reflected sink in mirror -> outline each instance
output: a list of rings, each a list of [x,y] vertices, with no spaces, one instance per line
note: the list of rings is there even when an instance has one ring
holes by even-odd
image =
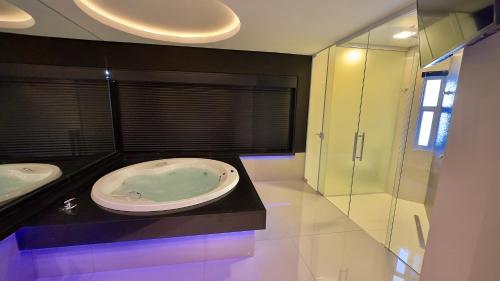
[[[4,204],[13,199],[28,193],[53,181],[62,175],[60,168],[54,165],[38,163],[21,163],[17,164],[6,164],[0,165],[0,205]]]

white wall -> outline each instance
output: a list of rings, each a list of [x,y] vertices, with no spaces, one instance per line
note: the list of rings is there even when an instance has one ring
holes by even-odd
[[[266,181],[289,180],[304,180],[304,165],[305,153],[298,153],[288,156],[244,156],[240,157],[244,165],[245,169],[252,181]]]
[[[312,65],[311,82],[309,104],[308,119],[307,139],[305,161],[305,178],[308,184],[317,190],[318,185],[319,167],[321,148],[321,138],[317,135],[323,131],[323,117],[328,67],[329,52],[329,48],[320,52],[313,57]]]
[[[446,152],[439,181],[435,204],[433,211],[428,243],[421,276],[421,281],[441,281],[445,280],[462,281],[489,281],[500,280],[500,185],[499,180],[500,162],[500,33],[472,46],[465,48],[453,119]]]

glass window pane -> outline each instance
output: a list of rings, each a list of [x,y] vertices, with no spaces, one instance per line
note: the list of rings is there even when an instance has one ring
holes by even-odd
[[[421,146],[428,146],[430,138],[434,112],[430,111],[424,111],[422,115],[418,139],[418,145]]]
[[[443,97],[442,107],[445,108],[452,108],[454,100],[455,94],[454,92],[450,93],[445,93]]]
[[[451,118],[451,113],[449,112],[442,112],[440,115],[435,146],[436,149],[441,149],[442,147],[443,149],[446,144]]]
[[[433,79],[435,80],[427,80],[425,88],[424,95],[423,106],[428,107],[426,106],[436,107],[438,103],[441,84],[441,80],[439,79],[440,80]]]
[[[452,79],[447,79],[447,81],[445,87],[445,92],[456,92],[457,86],[457,81]]]

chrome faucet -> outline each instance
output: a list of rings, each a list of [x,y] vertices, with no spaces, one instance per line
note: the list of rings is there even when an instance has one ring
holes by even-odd
[[[73,198],[68,199],[63,202],[64,204],[64,206],[59,210],[66,212],[68,214],[73,214],[72,211],[76,206],[77,208],[76,198],[73,197]]]

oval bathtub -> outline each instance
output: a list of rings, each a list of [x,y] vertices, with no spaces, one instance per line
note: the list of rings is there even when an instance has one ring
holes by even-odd
[[[13,199],[28,193],[60,177],[62,174],[61,170],[56,165],[37,163],[19,163],[15,164],[4,164],[0,165],[0,205]]]
[[[209,159],[193,158],[172,158],[139,163],[128,166],[112,172],[99,179],[94,185],[91,192],[91,197],[94,202],[103,207],[108,209],[125,212],[149,212],[170,211],[187,208],[210,202],[228,193],[235,187],[239,180],[238,171],[232,166],[223,162]]]

